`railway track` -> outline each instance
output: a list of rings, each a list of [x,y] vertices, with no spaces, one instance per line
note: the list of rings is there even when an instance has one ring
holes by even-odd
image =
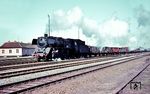
[[[35,62],[37,61],[32,58],[34,57],[21,57],[23,58],[19,57],[21,58],[1,58],[0,61],[0,66],[4,66],[18,64],[22,64]]]
[[[91,72],[101,69],[105,68],[119,64],[133,60],[143,57],[144,56],[130,56],[130,57],[115,59],[106,61],[98,62],[90,64],[86,64],[78,66],[63,68],[52,70],[48,72],[47,70],[46,72],[44,73],[48,75],[43,75],[39,77],[35,77],[35,75],[33,78],[21,80],[17,82],[11,82],[7,84],[3,84],[1,83],[0,89],[0,93],[4,93],[8,94],[9,93],[13,94],[25,91],[29,89],[31,89],[42,86],[49,84],[55,83],[68,79],[85,74]],[[39,76],[39,74],[37,73],[34,74],[37,76]],[[6,79],[9,81],[11,80]],[[28,76],[30,76],[29,74]]]
[[[76,61],[73,62],[73,61],[63,63],[53,64],[49,63],[43,64],[45,66],[36,66],[36,64],[33,65],[37,67],[22,68],[20,69],[15,69],[3,71],[0,72],[0,79],[4,79],[5,78],[17,76],[22,75],[34,73],[39,72],[51,70],[62,68],[74,66],[80,66],[78,65],[88,64],[96,62],[105,61],[107,60],[121,58],[119,57],[111,57],[107,58],[96,58],[88,60]]]
[[[42,62],[33,62],[33,61],[29,63],[28,59],[25,64],[25,62],[23,63],[13,63],[16,61],[12,61],[12,64],[10,65],[4,64],[3,66],[1,63],[0,67],[0,71],[6,70],[10,69],[8,70],[13,69],[15,69],[24,68],[38,66],[46,65],[50,65],[58,63],[62,63],[71,62],[84,60],[95,59],[100,57],[92,57],[91,58],[87,58],[73,59],[68,60],[56,61]],[[101,57],[102,58],[115,58],[115,56],[110,56],[108,57]],[[131,56],[129,55],[123,55],[126,56]],[[20,62],[22,62],[21,59]],[[119,55],[118,57],[120,57]],[[18,62],[17,60],[16,62]]]

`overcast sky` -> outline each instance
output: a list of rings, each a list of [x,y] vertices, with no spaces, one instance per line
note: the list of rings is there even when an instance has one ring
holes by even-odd
[[[47,15],[50,14],[51,18],[51,35],[60,37],[69,38],[78,38],[78,30],[80,33],[80,39],[85,40],[88,45],[105,46],[128,46],[132,48],[141,47],[150,48],[150,8],[149,3],[150,5],[150,0],[0,0],[0,44],[9,41],[14,41],[31,42],[33,38],[37,38],[38,36],[42,36],[47,31],[47,27],[46,29],[48,19]]]

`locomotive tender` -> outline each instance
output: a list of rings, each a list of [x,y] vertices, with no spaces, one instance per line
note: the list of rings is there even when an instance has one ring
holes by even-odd
[[[49,35],[45,34],[44,37],[38,37],[37,39],[33,39],[32,42],[33,45],[37,45],[38,46],[38,50],[37,48],[34,54],[33,54],[35,58],[39,61],[42,59],[46,61],[51,60],[56,58],[67,59],[73,58],[88,57],[100,55],[104,55],[117,54],[124,54],[128,52],[128,47],[121,47],[123,48],[115,47],[104,47],[102,48],[93,46],[89,46],[84,43],[86,42],[79,39],[72,39],[68,38],[66,39],[59,37],[47,36]]]

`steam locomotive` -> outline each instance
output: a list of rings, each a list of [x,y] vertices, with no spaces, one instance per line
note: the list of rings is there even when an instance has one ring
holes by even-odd
[[[59,58],[63,60],[64,59],[76,58],[85,57],[85,58],[93,56],[108,55],[120,54],[124,54],[128,52],[128,47],[120,47],[122,48],[116,47],[106,47],[100,48],[102,47],[89,46],[84,43],[86,42],[79,39],[72,39],[68,38],[66,39],[59,37],[47,36],[49,35],[45,34],[44,37],[38,37],[37,39],[33,39],[32,42],[33,45],[37,45],[38,47],[38,49],[36,49],[33,55],[39,62],[41,59],[46,61],[56,59],[54,58]]]

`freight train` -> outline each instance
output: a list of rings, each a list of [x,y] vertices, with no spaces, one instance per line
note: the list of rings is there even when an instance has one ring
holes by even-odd
[[[65,59],[78,58],[83,57],[88,58],[86,57],[99,56],[110,55],[125,54],[129,52],[129,51],[128,47],[101,47],[103,48],[99,47],[91,46],[85,44],[85,41],[83,41],[79,39],[72,39],[68,38],[66,39],[59,37],[47,36],[49,35],[45,34],[44,37],[38,37],[37,39],[33,39],[32,42],[33,45],[37,45],[38,47],[38,49],[36,49],[33,55],[39,62],[41,59],[45,61],[52,60],[58,58],[63,59],[61,60]]]

